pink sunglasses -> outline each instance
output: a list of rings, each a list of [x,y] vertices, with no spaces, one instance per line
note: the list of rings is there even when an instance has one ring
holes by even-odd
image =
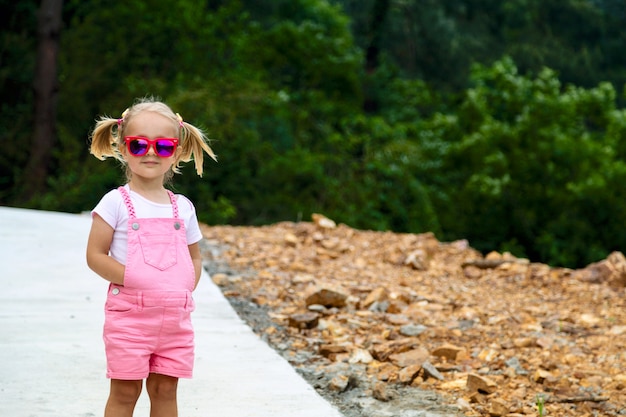
[[[178,138],[160,138],[151,140],[145,137],[137,136],[126,136],[124,139],[130,154],[134,156],[141,156],[146,155],[151,147],[153,148],[158,156],[165,158],[170,157],[175,153],[178,143]]]

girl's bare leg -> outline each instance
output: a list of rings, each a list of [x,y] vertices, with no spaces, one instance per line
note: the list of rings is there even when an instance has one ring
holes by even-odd
[[[142,386],[142,380],[123,380],[111,379],[110,394],[105,409],[104,417],[132,417],[135,406],[141,392]]]
[[[177,392],[178,378],[168,376],[160,374],[151,373],[146,381],[146,389],[150,397],[151,405],[150,417],[178,417],[177,402]]]

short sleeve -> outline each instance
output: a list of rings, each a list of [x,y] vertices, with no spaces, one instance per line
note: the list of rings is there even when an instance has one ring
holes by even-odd
[[[180,214],[185,217],[184,218],[187,230],[187,241],[188,245],[194,244],[200,241],[203,237],[199,224],[195,208],[193,204],[187,197],[180,195],[178,201]]]
[[[114,229],[117,229],[120,219],[120,208],[123,204],[122,196],[118,190],[112,190],[105,194],[100,201],[92,211],[91,215],[97,214],[108,224]]]

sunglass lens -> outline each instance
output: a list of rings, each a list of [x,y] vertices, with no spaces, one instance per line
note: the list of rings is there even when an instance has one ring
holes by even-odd
[[[128,147],[130,152],[134,155],[138,156],[146,154],[148,149],[148,142],[144,140],[137,140],[137,139],[129,142]]]
[[[156,142],[156,146],[155,147],[157,152],[159,156],[165,157],[169,157],[173,155],[175,149],[175,145],[173,141],[167,140],[160,140]]]

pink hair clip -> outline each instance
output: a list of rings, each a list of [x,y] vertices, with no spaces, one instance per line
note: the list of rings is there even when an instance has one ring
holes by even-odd
[[[182,129],[183,127],[183,120],[182,116],[178,113],[176,113],[177,119],[179,123],[179,125]]]
[[[126,116],[129,111],[129,108],[127,108],[122,114],[121,116],[122,117],[117,120],[118,129],[121,126]]]

